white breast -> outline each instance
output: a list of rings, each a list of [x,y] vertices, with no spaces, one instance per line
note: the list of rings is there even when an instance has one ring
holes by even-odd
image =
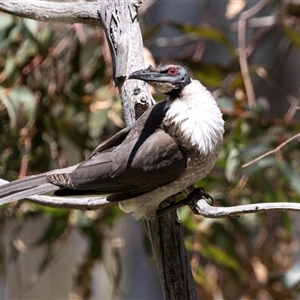
[[[219,144],[222,143],[224,131],[224,123],[221,112],[210,92],[197,80],[192,80],[192,83],[185,87],[182,92],[180,97],[174,100],[167,113],[164,121],[167,126],[179,126],[184,138],[183,143],[185,139],[189,140],[190,144],[196,147],[200,152],[205,154],[212,153]]]

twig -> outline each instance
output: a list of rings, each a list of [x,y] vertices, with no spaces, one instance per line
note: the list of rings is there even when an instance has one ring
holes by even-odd
[[[238,23],[238,36],[239,50],[238,48],[239,56],[239,60],[242,74],[245,85],[246,92],[248,100],[249,107],[254,107],[255,103],[255,95],[253,87],[251,80],[247,61],[246,40],[246,24],[248,19],[259,12],[269,2],[265,0],[262,0],[249,9],[241,13]]]
[[[274,149],[267,152],[251,161],[241,166],[244,168],[247,167],[252,164],[271,154],[276,153],[278,151],[287,144],[293,140],[300,137],[300,133],[298,133],[287,140],[278,146]]]
[[[299,108],[299,99],[291,95],[288,100],[291,104],[289,110],[288,108],[288,112],[285,114],[284,118],[286,122],[290,122],[293,118]]]

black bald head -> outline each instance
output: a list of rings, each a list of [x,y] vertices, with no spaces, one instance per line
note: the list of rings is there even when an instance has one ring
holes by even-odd
[[[132,73],[128,76],[128,79],[137,79],[142,80],[148,83],[154,87],[156,91],[166,94],[178,93],[187,85],[192,82],[187,70],[183,66],[179,65],[172,64],[170,65],[160,65],[155,68],[150,66],[146,69],[139,70]]]

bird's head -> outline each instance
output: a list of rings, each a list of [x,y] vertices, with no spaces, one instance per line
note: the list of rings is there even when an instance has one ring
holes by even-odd
[[[170,94],[175,92],[179,92],[187,85],[192,82],[187,70],[183,66],[179,65],[172,64],[170,65],[160,65],[155,68],[151,66],[145,69],[139,70],[132,73],[128,76],[128,79],[135,79],[142,80],[153,86],[156,91],[166,94]]]

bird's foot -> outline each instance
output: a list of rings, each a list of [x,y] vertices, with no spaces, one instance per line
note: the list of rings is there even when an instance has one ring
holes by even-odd
[[[209,199],[212,203],[213,205],[214,201],[214,200],[211,195],[205,192],[204,188],[199,187],[195,189],[184,199],[186,201],[186,205],[188,205],[193,212],[193,213],[198,215],[199,213],[198,207],[197,206],[197,202],[202,199],[203,200],[208,201]]]
[[[188,205],[195,214],[199,214],[196,207],[196,203],[201,199],[207,200],[211,200],[213,204],[214,201],[212,197],[207,193],[206,193],[204,189],[200,187],[197,187],[199,188],[195,188],[192,192],[190,192],[188,196],[182,200],[177,202],[175,202],[166,207],[160,209],[156,211],[156,217],[159,217],[165,214],[174,209],[176,209],[183,206]]]

